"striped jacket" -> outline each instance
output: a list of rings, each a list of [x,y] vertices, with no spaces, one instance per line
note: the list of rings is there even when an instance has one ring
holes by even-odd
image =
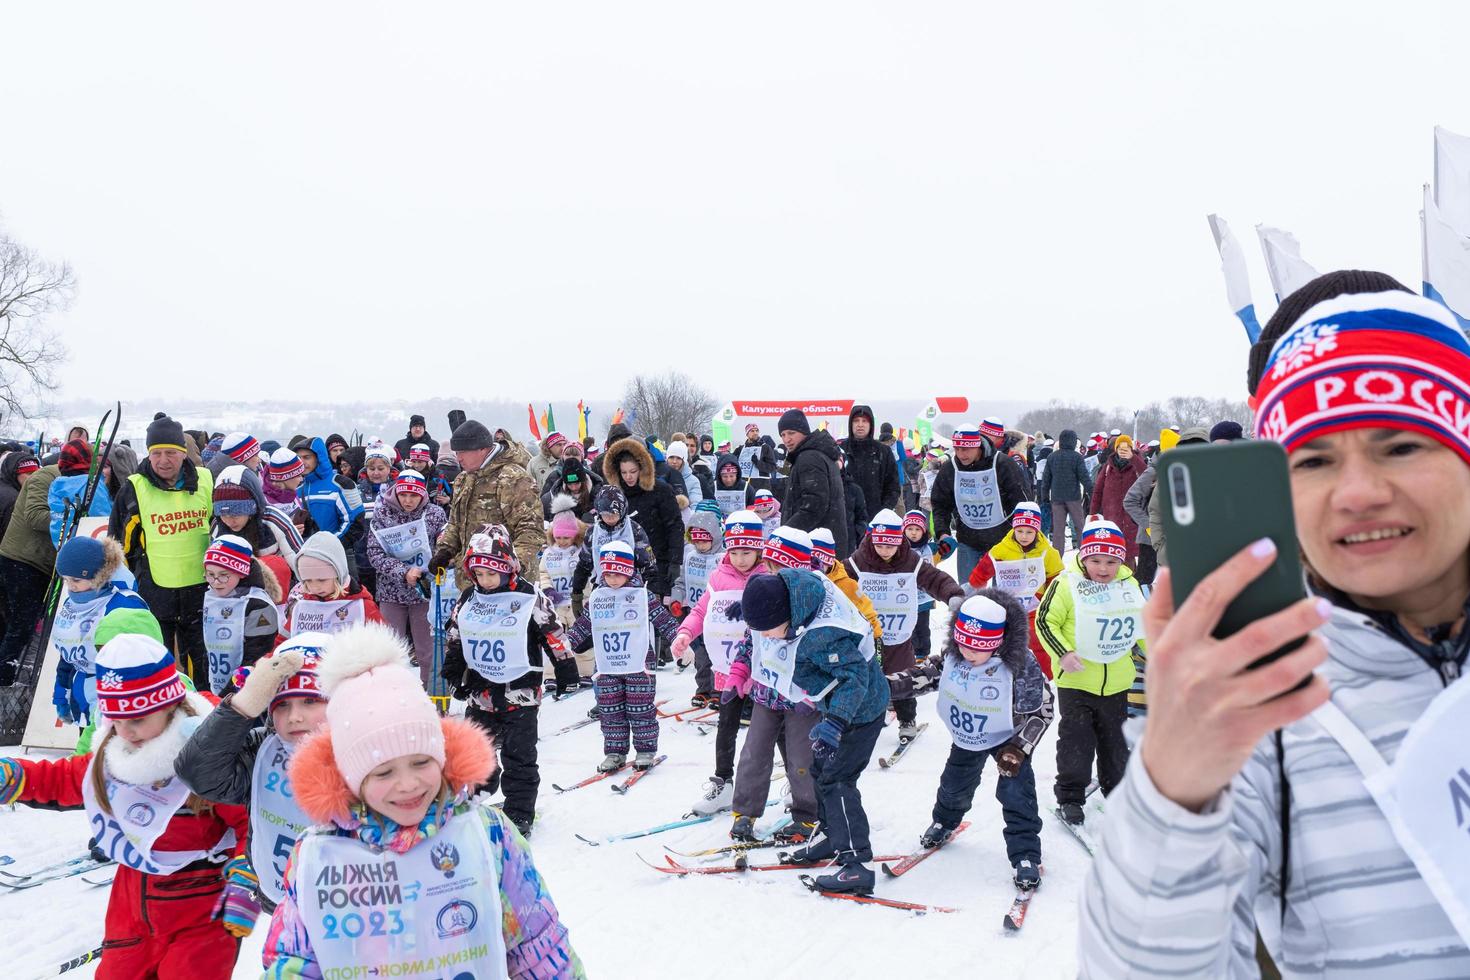
[[[1470,952],[1433,897],[1372,799],[1350,757],[1313,717],[1284,728],[1279,755],[1275,738],[1264,739],[1233,783],[1201,814],[1190,813],[1160,795],[1135,752],[1124,781],[1111,796],[1098,856],[1084,887],[1078,961],[1083,977],[1256,977],[1255,934],[1257,928],[1285,977],[1442,978],[1470,976]],[[1339,608],[1322,632],[1331,654],[1321,671],[1331,685],[1333,701],[1392,764],[1406,731],[1448,683],[1415,652],[1365,615]],[[1289,787],[1288,846],[1283,847],[1282,785]],[[1284,852],[1287,882],[1285,900],[1280,896]]]

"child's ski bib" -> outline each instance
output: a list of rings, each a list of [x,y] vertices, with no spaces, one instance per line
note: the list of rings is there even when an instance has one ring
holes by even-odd
[[[991,560],[995,570],[995,587],[1016,597],[1028,613],[1038,607],[1039,603],[1036,594],[1046,581],[1044,558],[1027,558],[1017,560]]]
[[[692,608],[707,590],[710,577],[722,556],[720,552],[712,550],[707,553],[700,553],[691,546],[685,549],[683,569],[685,585],[685,605]]]
[[[277,734],[271,733],[263,741],[258,749],[252,773],[250,808],[250,861],[259,879],[261,893],[278,905],[285,897],[284,884],[285,865],[300,833],[311,824],[295,800],[287,770],[291,754]]]
[[[60,660],[68,664],[81,673],[91,675],[95,673],[96,648],[94,641],[95,628],[114,593],[104,590],[102,594],[84,603],[73,602],[69,597],[58,607],[53,624],[50,639],[52,646],[57,649]]]
[[[596,670],[600,674],[625,675],[645,672],[651,638],[648,606],[649,598],[647,589],[627,587],[612,589],[603,586],[594,591],[589,602]]]
[[[297,600],[292,610],[291,635],[307,632],[338,633],[365,620],[364,603],[358,599],[322,601],[303,598]]]
[[[558,594],[557,609],[569,608],[572,603],[572,581],[580,551],[576,547],[567,548],[551,545],[544,550],[541,560],[542,569],[548,577],[550,588]]]
[[[160,851],[153,848],[173,817],[189,798],[191,790],[181,779],[174,777],[157,786],[138,786],[106,778],[105,785],[111,811],[110,815],[101,810],[93,788],[93,767],[102,764],[99,756],[94,755],[83,778],[82,789],[84,804],[90,823],[90,832],[98,850],[120,864],[146,874],[167,876],[198,860],[220,858],[233,850],[236,842],[234,831],[229,829],[213,848],[178,851]]]
[[[1144,639],[1142,616],[1144,600],[1137,582],[1131,579],[1101,584],[1076,575],[1072,583],[1074,603],[1075,640],[1076,652],[1085,661],[1105,664],[1114,662],[1128,655],[1135,644]]]
[[[295,884],[301,915],[323,978],[423,977],[438,980],[488,980],[508,977],[499,883],[486,831],[477,812],[472,810],[452,817],[442,828],[401,855],[386,849],[371,849],[355,839],[328,833],[307,833],[301,840]]]
[[[476,592],[459,607],[456,620],[466,663],[478,673],[494,683],[505,684],[531,671],[528,646],[528,626],[534,611],[535,595],[511,592],[488,595]]]
[[[426,569],[433,550],[430,542],[425,517],[416,520],[388,527],[373,527],[373,533],[384,551],[407,567]]]
[[[703,636],[705,647],[714,670],[719,673],[728,674],[733,663],[736,647],[744,637],[747,628],[743,619],[728,620],[726,613],[731,604],[741,601],[743,590],[723,590],[709,593],[703,624]]]
[[[716,489],[715,494],[715,499],[725,517],[745,508],[746,494],[745,489],[743,487],[734,489]]]
[[[885,646],[896,646],[910,640],[916,625],[920,591],[917,582],[917,567],[914,571],[890,574],[859,571],[860,587],[871,602],[881,624]]]
[[[987,751],[1007,741],[1014,732],[1012,696],[1013,683],[1010,669],[995,655],[981,665],[972,665],[959,656],[950,656],[946,661],[938,690],[937,712],[949,730],[953,743],[967,751]]]
[[[276,607],[266,593],[258,587],[252,587],[244,597],[220,597],[208,590],[205,595],[202,616],[204,641],[208,657],[208,676],[211,691],[218,696],[223,692],[235,670],[241,666],[247,625],[245,621],[249,602],[254,598],[264,604],[260,614],[275,618]]]

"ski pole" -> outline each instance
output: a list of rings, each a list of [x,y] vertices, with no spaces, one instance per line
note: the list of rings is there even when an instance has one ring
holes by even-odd
[[[104,948],[100,946],[95,949],[62,963],[49,975],[60,975],[86,964],[99,960]]]

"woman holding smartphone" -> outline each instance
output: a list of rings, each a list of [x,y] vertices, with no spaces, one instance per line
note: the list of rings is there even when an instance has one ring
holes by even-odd
[[[1451,687],[1464,669],[1470,635],[1465,626],[1470,587],[1470,346],[1451,313],[1380,273],[1341,270],[1316,279],[1284,300],[1252,349],[1248,381],[1257,403],[1257,436],[1279,441],[1287,451],[1298,542],[1257,541],[1202,580],[1177,610],[1164,571],[1144,616],[1150,647],[1147,721],[1141,743],[1109,805],[1099,855],[1085,887],[1078,962],[1083,976],[1254,976],[1257,932],[1285,976],[1470,977],[1470,835],[1470,687]],[[1277,547],[1300,548],[1313,595],[1220,641],[1210,635],[1228,604],[1273,563]],[[1247,669],[1259,657],[1306,637],[1302,646],[1263,667]]]

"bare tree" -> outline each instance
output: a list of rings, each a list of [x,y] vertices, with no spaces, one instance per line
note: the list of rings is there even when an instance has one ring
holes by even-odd
[[[623,407],[631,416],[630,429],[640,436],[653,435],[666,439],[672,432],[683,432],[693,435],[706,429],[719,403],[713,395],[682,373],[670,372],[651,377],[638,375],[628,382],[623,394]]]
[[[41,393],[54,387],[53,369],[66,357],[65,347],[45,324],[46,317],[70,307],[77,284],[69,264],[51,262],[5,234],[0,233],[0,410],[8,421],[14,418],[26,419],[41,412]]]

